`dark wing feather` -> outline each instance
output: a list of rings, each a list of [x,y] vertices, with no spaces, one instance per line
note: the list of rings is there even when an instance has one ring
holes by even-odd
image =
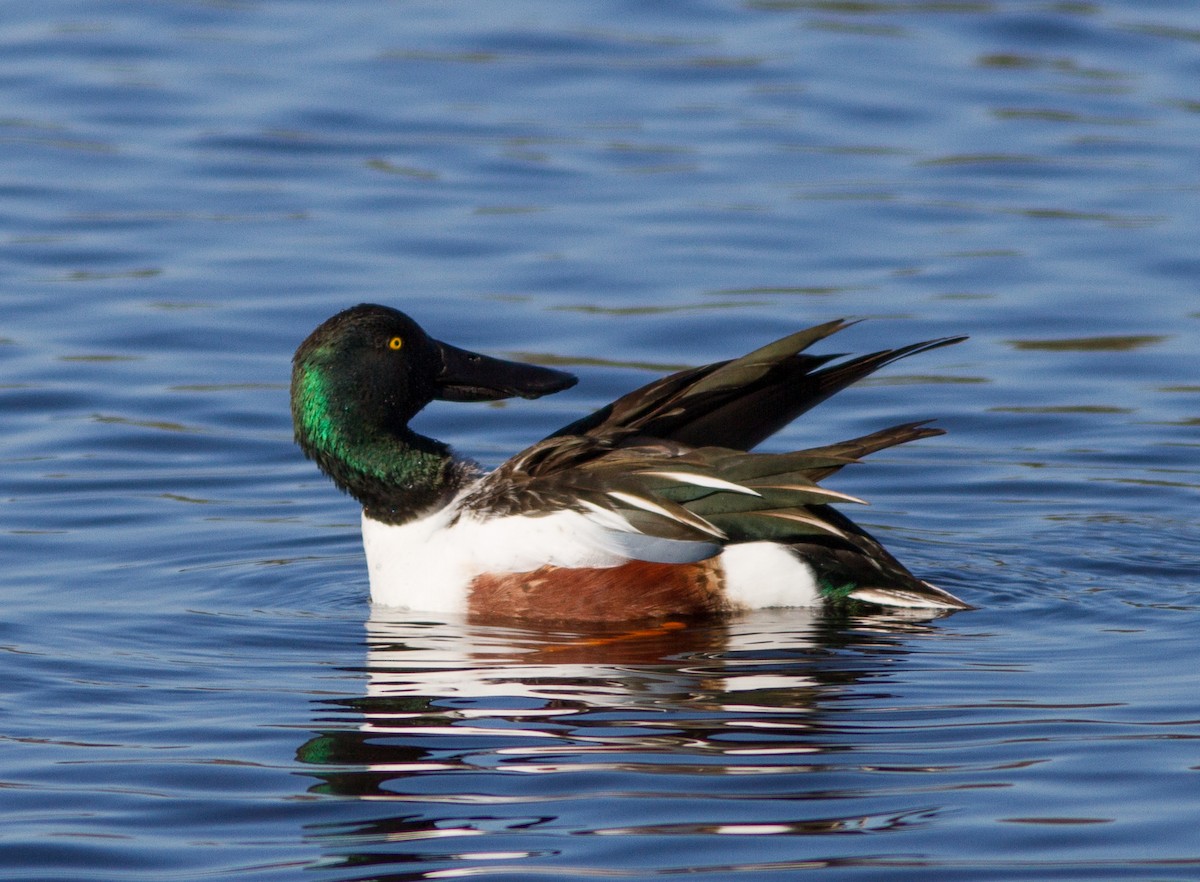
[[[847,585],[846,593],[890,592],[966,606],[949,595],[917,579],[868,534],[829,504],[862,501],[821,487],[818,482],[863,456],[901,443],[942,433],[922,423],[906,423],[843,442],[789,453],[753,454],[745,451],[827,397],[899,358],[962,341],[962,337],[944,338],[878,352],[830,364],[837,356],[804,355],[805,348],[848,325],[836,320],[786,337],[743,357],[682,371],[644,386],[528,448],[482,480],[462,504],[464,509],[500,514],[537,513],[568,509],[612,512],[644,535],[703,544],[769,540],[791,544],[817,569],[818,575],[832,590]]]
[[[602,409],[554,433],[552,437],[583,434],[605,437],[617,432],[679,442],[691,446],[714,446],[748,451],[825,399],[882,367],[905,356],[960,342],[964,337],[944,338],[873,353],[825,367],[839,356],[803,354],[810,345],[847,327],[852,323],[838,319],[785,337],[742,357],[680,372],[637,389]]]

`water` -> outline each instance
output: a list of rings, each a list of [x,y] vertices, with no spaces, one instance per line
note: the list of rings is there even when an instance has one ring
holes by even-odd
[[[0,709],[0,874],[7,880],[731,879],[1192,879],[1200,877],[1197,544],[1200,302],[1197,279],[1200,12],[1185,3],[366,3],[62,3],[8,4],[0,23],[0,536],[4,697]],[[321,318],[361,300],[398,304],[451,343],[573,365],[581,385],[545,401],[431,408],[420,427],[489,463],[671,367],[735,355],[799,327],[844,315],[870,318],[836,342],[855,351],[963,332],[972,342],[897,365],[774,438],[771,450],[829,441],[907,419],[936,417],[951,434],[877,456],[833,485],[875,503],[858,516],[914,569],[981,608],[932,621],[771,611],[676,631],[602,634],[480,625],[370,610],[355,511],[292,447],[285,388],[292,349]]]

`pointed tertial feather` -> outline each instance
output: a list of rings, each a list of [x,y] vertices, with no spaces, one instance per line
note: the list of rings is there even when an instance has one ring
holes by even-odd
[[[846,455],[881,448],[921,434],[908,431],[877,433],[860,446],[847,441],[845,448],[832,452],[821,449],[778,454],[753,454],[714,448],[700,448],[675,457],[670,470],[638,468],[638,463],[631,464],[632,472],[650,484],[654,491],[699,511],[692,503],[703,503],[714,507],[729,506],[729,510],[747,510],[774,507],[773,503],[789,498],[792,505],[846,502],[865,504],[864,500],[818,485],[812,475],[829,473],[857,460]],[[730,489],[751,499],[737,499],[729,496]]]
[[[968,609],[972,607],[951,594],[927,582],[919,581],[918,586],[919,590],[910,590],[892,587],[861,587],[849,591],[847,596],[860,601],[894,607],[913,609]]]
[[[743,357],[683,371],[648,384],[517,455],[481,481],[459,504],[465,511],[532,515],[565,509],[578,510],[625,542],[642,545],[633,553],[649,560],[683,560],[718,551],[722,544],[767,540],[787,544],[812,567],[831,596],[850,596],[876,603],[894,588],[893,605],[967,606],[951,596],[918,580],[878,542],[830,504],[864,502],[856,497],[820,486],[818,482],[867,455],[900,443],[942,433],[922,423],[902,424],[842,442],[790,453],[750,454],[745,451],[802,412],[846,386],[899,358],[959,342],[962,338],[943,338],[835,362],[836,356],[809,356],[801,350],[847,326],[838,320],[788,336]]]
[[[688,394],[696,396],[712,392],[743,389],[766,375],[771,369],[802,352],[815,343],[855,323],[839,319],[791,334],[738,358],[725,363],[688,388]],[[834,355],[808,356],[809,363],[815,366],[825,363],[840,356]]]
[[[577,502],[592,521],[605,528],[605,538],[610,550],[632,559],[661,563],[690,563],[706,559],[720,553],[722,546],[719,541],[711,538],[704,540],[668,539],[639,532],[629,520],[617,512],[583,499]]]
[[[588,434],[608,435],[615,430],[627,429],[633,431],[652,415],[663,410],[665,402],[670,402],[700,379],[729,362],[718,362],[707,365],[685,370],[654,381],[633,391],[592,413],[563,427],[548,437],[553,438],[578,436]]]
[[[820,448],[777,454],[755,454],[715,447],[690,449],[672,442],[643,443],[629,447],[614,447],[587,436],[550,438],[509,461],[481,482],[477,490],[463,501],[463,508],[502,514],[575,508],[591,510],[599,524],[605,511],[611,518],[610,529],[642,532],[648,536],[679,541],[754,541],[768,539],[785,542],[815,535],[849,536],[844,525],[829,520],[838,514],[828,504],[865,502],[859,498],[819,485],[816,481],[872,452],[941,431],[913,422]],[[796,514],[800,518],[760,517],[766,512]]]
[[[848,536],[828,522],[808,513],[792,510],[774,511],[754,512],[755,516],[773,518],[801,525],[805,528],[804,532],[814,531],[834,536],[840,539],[849,540]]]
[[[829,452],[823,449],[779,454],[752,454],[718,448],[700,448],[677,453],[670,447],[638,447],[613,450],[572,470],[568,504],[598,506],[615,511],[626,526],[650,535],[679,540],[702,540],[717,536],[733,541],[792,541],[806,536],[823,535],[853,541],[845,529],[830,519],[829,503],[865,503],[861,499],[817,484],[809,475],[831,472],[852,461],[848,454],[869,452],[925,433],[919,426],[910,425],[869,435],[855,442],[845,442]]]
[[[694,514],[684,507],[664,499],[656,499],[628,492],[610,490],[606,494],[617,502],[675,522],[681,525],[719,539],[727,538],[724,532],[702,517]]]
[[[892,426],[860,437],[803,451],[811,458],[811,464],[804,472],[812,481],[820,481],[840,470],[845,465],[859,462],[863,457],[885,449],[912,441],[946,434],[943,429],[930,426],[928,421],[919,421]]]
[[[751,445],[740,440],[747,427],[745,421],[713,422],[707,437],[686,427],[762,387],[790,385],[790,375],[802,376],[838,356],[801,356],[801,350],[851,324],[843,320],[835,320],[785,337],[739,358],[687,369],[655,381],[627,394],[611,404],[561,429],[550,437],[589,434],[598,437],[610,436],[615,432],[628,431],[655,438],[681,441],[693,446],[710,445],[746,449]],[[776,412],[753,407],[747,411],[754,415],[752,434],[761,440],[783,425],[790,417],[766,432],[757,427],[765,416]]]
[[[741,357],[718,366],[675,396],[668,411],[666,407],[651,415],[638,429],[644,433],[694,446],[716,446],[747,451],[776,432],[821,399],[813,399],[810,377],[818,375],[821,367],[839,357],[835,354],[809,355],[802,351],[810,345],[849,326],[848,322],[837,320],[790,335]]]
[[[640,473],[637,477],[645,479],[646,492],[658,498],[669,499],[720,525],[715,518],[739,513],[839,503],[865,504],[864,500],[819,485],[806,479],[802,474],[791,474],[771,477],[764,480],[746,480],[738,484],[745,489],[739,493],[702,487],[696,484],[665,480],[657,473]]]
[[[759,492],[748,487],[707,474],[681,471],[667,471],[655,470],[638,473],[646,477],[660,478],[670,482],[694,486],[710,490],[716,490],[744,494],[757,497],[762,496]]]
[[[598,438],[618,438],[633,434],[696,447],[713,446],[742,450],[750,449],[812,407],[851,384],[890,363],[906,356],[960,342],[962,337],[943,338],[882,351],[831,364],[837,355],[808,355],[802,350],[848,326],[850,322],[836,320],[787,336],[742,357],[687,370],[656,381],[630,393],[605,408],[560,430],[556,435],[586,434]]]
[[[814,484],[805,485],[799,484],[773,484],[769,485],[760,485],[760,491],[777,491],[781,493],[793,493],[816,497],[822,497],[821,502],[866,505],[870,504],[867,500]],[[762,492],[755,495],[763,496]]]
[[[826,366],[831,357],[797,354],[779,359],[759,379],[725,395],[714,393],[710,400],[689,390],[685,405],[688,411],[685,418],[677,418],[666,438],[697,446],[709,445],[748,450],[832,395],[888,364],[904,357],[959,342],[965,338],[955,337],[928,341],[891,350],[885,350]],[[741,363],[740,358],[709,376],[699,385],[709,387]]]

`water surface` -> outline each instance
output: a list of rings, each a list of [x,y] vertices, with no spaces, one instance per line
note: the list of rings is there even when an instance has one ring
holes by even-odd
[[[0,707],[0,876],[14,880],[730,879],[1194,879],[1200,874],[1197,491],[1200,411],[1198,12],[1181,3],[617,3],[60,2],[8,9],[0,26],[0,501],[3,703]],[[355,510],[293,447],[285,392],[292,349],[319,320],[360,300],[395,304],[456,345],[569,366],[582,383],[545,401],[431,407],[419,428],[490,464],[663,371],[738,354],[797,328],[840,316],[868,318],[830,345],[853,352],[964,332],[971,342],[894,366],[769,441],[779,451],[934,416],[950,434],[881,455],[836,477],[835,488],[873,501],[855,515],[917,572],[981,607],[938,620],[769,611],[676,629],[586,633],[439,619],[370,609]]]

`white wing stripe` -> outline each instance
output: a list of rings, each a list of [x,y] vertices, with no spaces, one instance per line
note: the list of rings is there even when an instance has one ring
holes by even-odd
[[[832,490],[816,484],[809,485],[759,484],[760,488],[766,490],[792,491],[822,496],[831,499],[849,503],[869,505],[867,501],[852,495]]]
[[[608,491],[607,495],[621,502],[679,523],[696,528],[717,538],[725,538],[725,534],[712,524],[703,518],[690,513],[688,518],[682,518],[664,507],[647,499],[620,491]]]
[[[753,513],[761,516],[787,520],[811,526],[819,530],[843,539],[848,539],[845,533],[829,524],[814,518],[794,512],[768,511]]]
[[[617,512],[583,499],[578,499],[577,503],[588,511],[588,519],[610,530],[633,533],[637,532],[631,523]]]
[[[647,471],[639,474],[663,478],[697,486],[760,497],[760,493],[748,487],[708,475],[686,472],[664,471]]]

